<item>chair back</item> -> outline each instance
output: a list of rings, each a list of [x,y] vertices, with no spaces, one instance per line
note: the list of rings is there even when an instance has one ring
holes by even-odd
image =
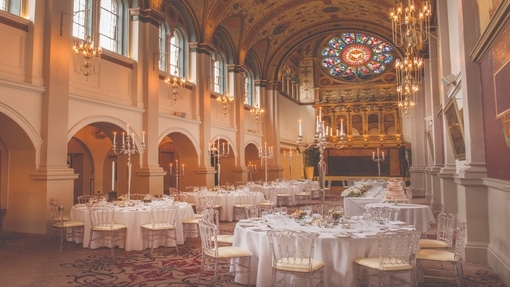
[[[366,212],[368,213],[377,221],[381,220],[386,222],[390,220],[392,213],[392,208],[387,206],[381,207],[377,206],[375,207],[368,207],[366,208]]]
[[[106,230],[109,229],[113,229],[114,222],[114,215],[115,207],[107,205],[94,205],[89,208],[91,223],[92,228],[98,228]]]
[[[147,196],[144,194],[133,193],[135,194],[130,194],[130,200],[142,200]]]
[[[467,224],[464,222],[460,222],[462,223],[459,223],[456,231],[455,246],[453,251],[454,251],[456,261],[462,260],[464,258],[466,242],[467,240],[466,236],[467,234]]]
[[[419,248],[419,239],[421,235],[420,231],[415,230],[407,231],[403,231],[399,230],[394,232],[385,232],[377,234],[378,242],[379,246],[380,270],[391,270],[393,266],[397,266],[403,264],[409,264],[414,267],[415,263],[415,256]]]
[[[79,204],[91,204],[97,201],[98,201],[98,197],[94,195],[81,195],[80,197],[79,195],[77,199]]]
[[[152,229],[162,228],[175,227],[175,223],[177,215],[178,209],[178,205],[172,205],[165,205],[153,206],[151,207],[150,222],[152,225]]]
[[[319,234],[315,233],[289,230],[271,230],[267,233],[269,240],[272,258],[272,267],[280,267],[285,266],[286,269],[303,270],[310,272],[312,271],[312,267],[314,251],[315,241]]]
[[[202,251],[206,255],[217,257],[218,253],[218,246],[217,237],[219,233],[219,230],[217,226],[209,223],[201,219],[199,222],[199,231],[201,239]]]
[[[247,206],[249,207],[245,207],[246,213],[247,218],[258,218],[259,216],[259,210],[258,206]]]
[[[201,218],[201,219],[206,222],[210,224],[215,224],[213,225],[219,226],[219,211],[214,209],[207,209],[201,212],[202,217]]]
[[[201,193],[197,193],[196,195],[195,193],[195,202],[196,212],[197,214],[201,213],[209,208],[212,208],[211,203],[209,203],[209,199],[208,198],[205,194]]]
[[[59,202],[50,201],[50,213],[52,224],[52,225],[57,226],[63,226],[64,218],[64,206],[59,204],[57,203]]]
[[[437,237],[436,239],[447,243],[451,250],[453,244],[453,239],[456,228],[457,222],[459,222],[458,217],[453,214],[440,212],[438,216],[437,233]]]

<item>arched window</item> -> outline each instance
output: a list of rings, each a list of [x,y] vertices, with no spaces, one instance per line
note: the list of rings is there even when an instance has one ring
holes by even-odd
[[[226,76],[227,72],[226,69],[226,65],[223,54],[221,53],[216,53],[216,58],[214,62],[213,72],[214,80],[214,92],[221,94],[225,93],[227,89],[226,88]]]
[[[12,14],[19,16],[21,16],[21,4],[22,0],[0,0],[0,10],[6,11]]]
[[[159,66],[160,70],[167,72],[168,72],[168,68],[169,60],[166,60],[170,57],[168,53],[167,55],[168,49],[169,37],[169,29],[166,23],[164,23],[160,26],[159,31],[159,43],[160,55]]]
[[[119,42],[118,36],[119,14],[119,6],[117,1],[113,0],[101,0],[100,17],[100,28],[99,26],[100,43],[101,47],[110,51],[119,52],[117,47]]]
[[[258,103],[254,103],[254,83],[253,76],[250,70],[249,69],[246,73],[245,82],[245,99],[244,103],[248,105],[253,106],[257,105],[258,107]]]
[[[99,45],[103,48],[121,54],[125,53],[123,36],[126,32],[123,25],[127,12],[126,5],[121,0],[106,0],[100,1],[100,7],[96,7],[93,0],[74,0],[73,36],[80,39],[84,39],[89,35],[93,41],[98,39],[93,39],[94,31],[99,35]],[[94,19],[99,19],[99,21],[91,21]]]
[[[170,45],[169,50],[170,54],[169,63],[169,72],[173,75],[179,76],[183,76],[184,73],[182,64],[184,56],[183,52],[184,44],[182,33],[176,28],[170,41]]]

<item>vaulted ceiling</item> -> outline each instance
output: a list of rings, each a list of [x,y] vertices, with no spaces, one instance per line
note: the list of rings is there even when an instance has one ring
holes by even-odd
[[[384,39],[391,44],[391,22],[389,18],[390,9],[396,6],[399,0],[182,0],[193,16],[196,27],[197,41],[204,43],[211,43],[215,33],[220,29],[226,32],[233,47],[236,64],[244,64],[247,56],[251,51],[258,59],[263,77],[269,79],[274,78],[278,70],[291,54],[299,50],[303,57],[311,56],[316,45],[326,37],[342,32],[349,31],[369,33]],[[167,0],[168,4],[172,5],[178,1]],[[417,4],[422,0],[416,0]]]

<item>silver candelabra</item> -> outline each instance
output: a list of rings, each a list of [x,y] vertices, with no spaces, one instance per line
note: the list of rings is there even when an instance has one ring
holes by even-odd
[[[292,170],[292,161],[293,159],[298,157],[299,155],[298,151],[295,152],[295,157],[293,157],[293,153],[292,149],[289,149],[288,157],[289,159],[290,178],[291,180],[293,179],[292,176],[293,175]],[[286,157],[286,151],[284,151],[284,157]]]
[[[139,150],[134,143],[133,138],[134,134],[132,132],[130,135],[130,128],[128,123],[127,126],[126,133],[122,132],[122,145],[120,150],[117,150],[116,137],[116,132],[114,132],[113,142],[112,149],[114,153],[118,155],[123,154],[128,156],[127,165],[128,172],[127,177],[127,200],[131,199],[130,198],[131,180],[131,173],[132,167],[130,158],[133,154],[137,153],[142,154],[146,148],[145,137],[145,132],[142,133],[142,140],[141,145]]]
[[[253,174],[256,170],[256,165],[255,165],[250,162],[249,161],[248,168],[249,181],[253,181]]]
[[[179,179],[185,175],[184,172],[184,165],[183,163],[180,167],[179,164],[179,160],[176,160],[175,163],[175,168],[174,168],[172,163],[169,164],[169,175],[175,177],[176,181],[175,187],[178,191],[182,190],[180,188]]]
[[[299,121],[299,129],[297,145],[304,146],[305,149],[314,148],[318,148],[320,156],[318,165],[319,169],[319,180],[321,199],[321,215],[324,217],[327,212],[325,205],[325,181],[326,165],[324,159],[324,152],[327,148],[342,149],[345,143],[345,135],[343,131],[343,120],[341,123],[340,133],[335,136],[327,134],[327,127],[325,127],[324,122],[318,121],[321,117],[321,111],[319,108],[319,116],[317,117],[315,131],[314,142],[310,144],[306,144],[302,142],[302,134],[301,121]],[[337,140],[334,142],[329,142],[328,137],[334,140]]]
[[[267,160],[272,158],[273,156],[273,147],[267,147],[267,143],[265,143],[264,146],[264,148],[261,147],[260,146],[258,155],[260,159],[264,161],[264,170],[265,174],[264,175],[264,180],[266,184],[268,175],[267,172],[268,172],[267,165]]]
[[[220,174],[221,169],[220,160],[221,157],[227,157],[230,153],[230,146],[228,142],[229,141],[223,143],[220,147],[220,139],[219,137],[216,141],[212,141],[209,145],[209,152],[210,156],[214,157],[215,160],[217,164],[217,172],[218,186],[220,186],[221,185],[220,180]],[[225,149],[225,145],[226,143],[227,147]]]
[[[385,160],[385,156],[383,151],[382,154],[382,158],[380,155],[380,151],[378,147],[377,150],[377,156],[375,152],[373,152],[372,160],[376,162],[377,162],[378,170],[378,176],[379,178],[381,173],[380,170],[380,162]]]

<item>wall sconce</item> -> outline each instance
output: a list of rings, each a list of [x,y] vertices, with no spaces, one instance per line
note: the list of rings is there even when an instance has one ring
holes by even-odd
[[[262,109],[257,106],[253,107],[255,108],[250,109],[250,112],[255,115],[255,121],[258,125],[259,121],[259,116],[263,114],[264,113],[264,109]]]
[[[183,77],[179,77],[177,76],[177,72],[178,71],[174,72],[174,76],[169,76],[165,78],[165,82],[172,90],[172,98],[174,102],[175,103],[178,99],[182,99],[182,96],[179,95],[179,89],[185,85],[186,81],[187,80]]]
[[[223,107],[222,108],[224,116],[226,116],[226,115],[228,111],[228,106],[232,101],[233,103],[234,98],[226,94],[228,93],[224,93],[222,96],[218,96],[217,99],[218,102],[222,103]]]

